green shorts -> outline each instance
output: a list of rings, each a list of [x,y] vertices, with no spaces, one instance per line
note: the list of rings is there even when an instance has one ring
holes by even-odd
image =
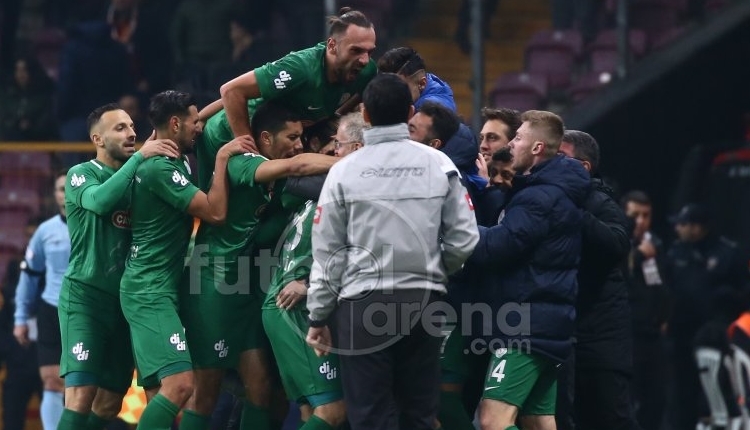
[[[190,354],[186,340],[183,325],[178,315],[177,293],[145,293],[137,294],[121,292],[120,297],[123,312],[130,326],[130,331],[136,366],[138,372],[139,384],[146,387],[156,386],[164,377],[192,370]]]
[[[483,398],[501,401],[519,407],[519,415],[554,415],[556,402],[558,364],[547,358],[538,354],[509,351],[503,348],[496,351],[492,356],[485,381]]]
[[[199,290],[189,288],[190,275],[188,266],[183,277],[180,300],[180,314],[190,346],[192,361],[195,368],[223,369],[236,368],[240,354],[245,351],[261,348],[267,348],[267,341],[263,327],[261,312],[261,306],[265,297],[258,287],[251,287],[233,294],[222,294],[215,286],[212,271],[207,268],[197,277],[200,286]]]
[[[440,352],[441,382],[446,383],[463,383],[466,379],[469,373],[468,356],[468,352],[465,347],[465,339],[461,332],[461,326],[457,324],[454,328],[446,327],[443,333],[443,341]]]
[[[60,376],[65,378],[66,387],[93,385],[118,393],[126,393],[131,384],[134,363],[128,325],[123,315],[120,304],[119,295],[113,295],[87,285],[71,280],[67,277],[63,279],[58,308],[63,353],[60,362]]]
[[[305,340],[308,328],[307,311],[298,306],[290,311],[278,309],[263,309],[263,323],[272,347],[284,388],[289,399],[310,404],[313,408],[339,400],[343,398],[340,377],[340,372],[338,356],[332,353],[319,358]]]

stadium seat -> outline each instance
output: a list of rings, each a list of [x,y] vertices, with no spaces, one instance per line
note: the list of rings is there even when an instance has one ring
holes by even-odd
[[[590,73],[580,76],[578,80],[571,85],[568,91],[568,95],[573,102],[576,103],[588,97],[610,83],[613,78],[613,74],[610,72],[590,72]]]
[[[25,212],[32,216],[36,216],[40,210],[40,200],[37,192],[20,189],[10,189],[2,188],[0,191],[0,210]]]
[[[5,173],[10,171],[19,172],[30,172],[49,174],[52,166],[50,154],[45,152],[2,152],[0,155],[0,172]]]
[[[582,56],[583,43],[581,35],[577,30],[543,30],[534,34],[525,47],[526,63],[525,70],[530,73],[544,74],[547,78],[550,89],[563,89],[570,84],[576,62]]]
[[[590,61],[590,70],[596,72],[613,72],[616,68],[619,59],[618,42],[618,32],[615,30],[603,30],[598,34],[596,38],[587,48]],[[634,29],[629,31],[628,37],[630,61],[640,58],[646,53],[647,45],[647,37],[645,31]]]
[[[15,253],[15,255],[20,255],[25,249],[28,243],[28,238],[24,229],[17,229],[13,230],[7,229],[3,229],[0,233],[0,253]]]
[[[30,218],[30,214],[26,211],[22,210],[0,210],[0,230],[4,231],[9,230],[23,229],[28,223]]]
[[[0,155],[0,186],[4,189],[24,189],[39,192],[44,189],[43,185],[47,184],[51,187],[50,173],[52,169],[51,157],[49,153],[43,152],[2,152]]]
[[[634,0],[630,2],[630,22],[632,27],[643,30],[647,33],[649,40],[654,40],[662,33],[676,26],[678,22],[678,16],[681,6],[676,0]]]
[[[523,72],[509,72],[501,75],[496,81],[489,95],[489,104],[495,107],[505,107],[523,111],[542,108],[546,100],[547,92],[547,79],[545,75],[541,74],[534,74]]]
[[[32,172],[14,172],[0,172],[0,187],[7,189],[27,190],[37,192],[43,190],[45,185],[49,185],[51,188],[51,179],[46,175],[39,174]]]

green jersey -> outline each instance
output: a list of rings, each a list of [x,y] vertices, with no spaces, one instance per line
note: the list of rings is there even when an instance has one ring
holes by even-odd
[[[114,295],[119,295],[120,282],[131,241],[130,210],[130,188],[135,171],[143,159],[142,155],[137,153],[118,171],[96,160],[91,160],[72,167],[68,171],[65,189],[65,200],[67,220],[71,243],[71,257],[65,277],[88,287],[95,288]]]
[[[271,202],[270,192],[273,186],[255,182],[255,174],[259,166],[268,159],[260,155],[247,153],[233,156],[229,160],[227,166],[227,173],[229,185],[229,195],[226,222],[222,225],[211,225],[207,223],[201,223],[195,241],[194,256],[208,256],[212,275],[216,277],[215,282],[233,285],[237,282],[239,256],[247,252],[248,243],[251,233]]]
[[[133,185],[131,217],[132,229],[132,243],[121,285],[122,293],[138,294],[158,292],[165,293],[176,293],[183,270],[186,253],[193,225],[193,217],[186,213],[191,201],[199,189],[190,182],[190,170],[187,158],[175,159],[160,156],[150,158],[142,163],[137,170]]]
[[[268,159],[260,155],[248,153],[231,157],[227,166],[227,171],[229,186],[229,198],[226,222],[222,225],[201,224],[196,235],[194,256],[201,257],[208,257],[208,264],[215,282],[233,285],[238,281],[239,260],[241,256],[255,257],[258,249],[273,249],[287,223],[289,212],[282,207],[288,204],[294,205],[298,200],[274,191],[283,189],[286,180],[281,179],[268,184],[255,182],[255,174],[260,165]]]
[[[277,309],[276,296],[290,281],[308,278],[313,263],[311,237],[313,221],[316,210],[316,202],[309,200],[295,214],[284,233],[284,241],[281,249],[280,262],[273,276],[262,309]],[[306,302],[302,301],[296,306],[304,308]]]
[[[291,53],[278,60],[264,65],[254,70],[262,98],[249,100],[247,104],[250,119],[259,104],[265,100],[277,100],[299,115],[305,127],[331,117],[350,97],[362,93],[369,82],[378,72],[374,59],[361,71],[355,81],[348,83],[331,83],[327,80],[325,59],[326,45],[322,42],[313,47]],[[222,110],[208,120],[204,127],[201,144],[197,144],[198,156],[199,183],[202,190],[206,190],[209,184],[215,161],[215,156],[221,146],[234,138],[226,116],[226,112]]]

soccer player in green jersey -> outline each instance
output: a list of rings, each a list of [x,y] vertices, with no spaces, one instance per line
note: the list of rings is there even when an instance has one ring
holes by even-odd
[[[237,368],[243,381],[246,393],[241,428],[265,429],[269,426],[269,368],[261,317],[261,307],[267,285],[261,285],[259,270],[249,250],[277,240],[288,221],[281,219],[280,227],[275,235],[269,232],[268,222],[276,222],[277,215],[268,213],[278,212],[285,177],[325,173],[337,158],[320,154],[302,154],[302,125],[299,116],[275,102],[265,102],[259,106],[253,117],[253,131],[259,154],[248,153],[230,158],[227,169],[230,196],[226,224],[219,226],[201,224],[197,234],[194,252],[187,269],[180,304],[194,367],[195,391],[187,406],[181,425],[182,429],[206,429],[218,396],[223,375],[227,368]],[[257,228],[264,221],[263,229]]]
[[[131,215],[132,243],[120,286],[120,297],[122,309],[129,325],[136,364],[142,385],[153,391],[158,386],[158,391],[147,405],[139,422],[138,429],[169,429],[176,415],[192,393],[193,387],[192,365],[182,323],[178,315],[178,291],[194,217],[211,224],[223,224],[227,211],[226,165],[230,155],[251,150],[249,137],[240,137],[225,145],[217,154],[213,183],[208,193],[204,193],[191,183],[189,166],[185,154],[193,149],[196,136],[200,131],[198,112],[193,99],[189,94],[177,91],[165,91],[152,97],[149,109],[149,118],[155,129],[157,138],[166,138],[175,142],[179,148],[180,158],[153,157],[141,163],[136,170],[131,197]]]
[[[277,100],[299,115],[305,127],[326,119],[353,107],[367,84],[377,73],[376,63],[370,57],[375,47],[376,37],[373,25],[362,12],[342,8],[342,15],[329,18],[329,36],[327,40],[307,49],[293,52],[278,60],[257,68],[226,83],[221,88],[223,110],[207,119],[202,138],[203,142],[198,148],[200,189],[207,187],[213,165],[213,159],[219,147],[236,136],[251,134],[251,125],[249,119],[259,104],[266,100]],[[211,109],[207,109],[200,114],[202,118],[209,116]]]
[[[300,428],[306,430],[329,430],[339,427],[345,420],[345,410],[339,372],[338,356],[334,353],[319,358],[305,340],[309,316],[305,300],[312,258],[311,231],[317,202],[309,199],[295,214],[282,237],[279,265],[275,272],[263,305],[263,323],[276,359],[287,396],[300,405],[301,417],[305,424]],[[334,139],[337,157],[343,157],[363,147],[363,134],[366,124],[360,112],[353,112],[342,117]]]
[[[71,256],[67,272],[63,279],[58,309],[63,350],[60,375],[65,379],[65,409],[58,425],[59,430],[100,429],[120,412],[123,397],[131,383],[133,364],[129,330],[120,306],[119,285],[131,239],[130,226],[130,188],[136,169],[144,159],[158,155],[177,157],[179,152],[176,144],[169,140],[149,140],[136,152],[134,123],[127,113],[116,104],[107,104],[96,109],[90,114],[87,121],[91,140],[96,149],[96,158],[70,168],[66,180],[65,202],[71,245]]]

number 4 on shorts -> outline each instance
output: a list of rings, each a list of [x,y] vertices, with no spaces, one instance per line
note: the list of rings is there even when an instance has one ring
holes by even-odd
[[[496,365],[490,374],[490,378],[495,378],[499,384],[505,376],[504,372],[504,368],[507,360],[503,359]],[[498,358],[502,357],[507,351],[507,349],[503,348],[497,350],[495,355]]]
[[[490,375],[492,377],[496,378],[497,382],[500,383],[504,377],[506,375],[502,372],[504,372],[504,368],[506,363],[506,360],[501,360],[498,364],[492,371]]]

